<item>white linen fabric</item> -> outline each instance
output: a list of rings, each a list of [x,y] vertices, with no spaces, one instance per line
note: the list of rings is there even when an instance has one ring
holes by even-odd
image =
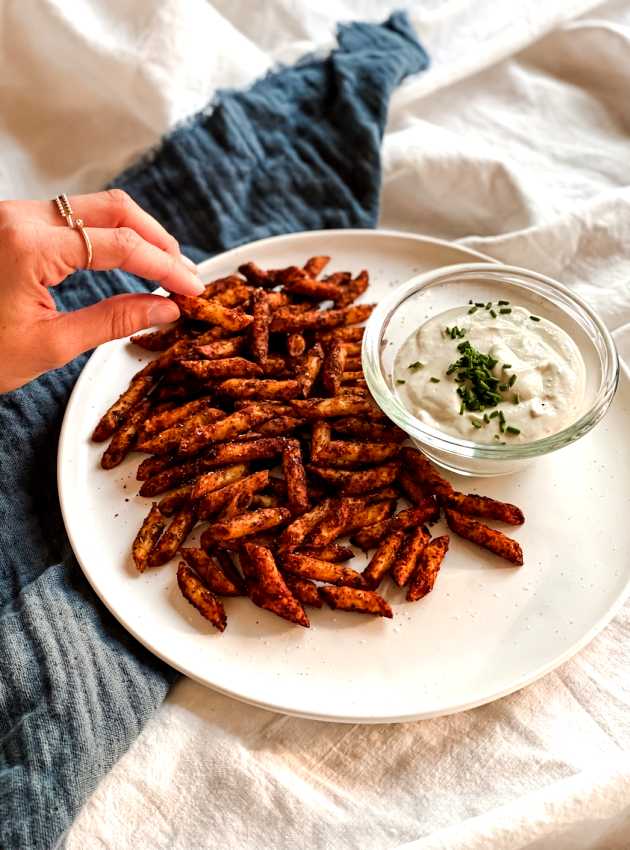
[[[460,241],[504,261],[534,268],[571,284],[597,307],[616,334],[622,355],[630,361],[630,39],[630,7],[628,2],[449,0],[408,3],[385,0],[216,0],[134,0],[25,0],[2,7],[0,190],[3,197],[43,197],[98,188],[177,121],[206,104],[217,87],[246,85],[278,61],[291,61],[310,49],[331,47],[337,19],[381,19],[395,7],[406,6],[433,61],[430,71],[406,83],[393,97],[384,148],[382,225]],[[65,838],[67,850],[198,850],[202,848],[315,850],[482,850],[619,850],[630,847],[630,678],[630,609],[627,605],[612,624],[579,655],[539,682],[493,704],[455,716],[395,726],[345,726],[282,717],[235,702],[183,679],[128,753],[102,781]]]

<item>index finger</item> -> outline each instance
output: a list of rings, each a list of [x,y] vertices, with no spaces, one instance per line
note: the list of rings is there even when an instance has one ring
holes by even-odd
[[[174,256],[147,241],[131,228],[96,228],[88,227],[86,231],[93,249],[93,259],[92,268],[96,271],[117,268],[146,279],[155,281],[174,293],[197,296],[205,290],[199,278],[182,263],[180,255]],[[86,249],[83,240],[78,232],[68,227],[43,232],[45,251],[52,257],[57,252],[66,268],[62,272],[62,277],[74,271],[85,267]],[[59,282],[59,264],[53,264],[54,272],[46,283],[50,285]]]

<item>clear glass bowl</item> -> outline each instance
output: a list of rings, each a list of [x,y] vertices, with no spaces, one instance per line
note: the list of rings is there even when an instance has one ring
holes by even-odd
[[[407,433],[413,442],[438,464],[462,475],[493,476],[512,473],[538,457],[573,443],[590,431],[605,414],[615,394],[619,375],[619,361],[612,337],[597,314],[580,298],[563,285],[543,275],[517,267],[491,263],[470,263],[439,269],[415,277],[395,290],[376,307],[366,326],[362,351],[363,370],[371,393],[385,414]],[[507,445],[478,443],[453,436],[430,427],[418,419],[403,405],[394,388],[394,364],[397,352],[412,331],[434,316],[454,307],[466,306],[470,300],[483,302],[505,299],[555,323],[565,330],[578,346],[586,365],[586,386],[582,411],[577,420],[557,433],[532,442]]]

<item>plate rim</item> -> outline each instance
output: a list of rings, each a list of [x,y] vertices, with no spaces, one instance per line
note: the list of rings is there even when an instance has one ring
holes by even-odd
[[[444,709],[383,716],[339,715],[305,711],[249,697],[203,679],[174,661],[144,638],[109,602],[100,592],[75,548],[75,541],[63,487],[66,459],[71,442],[67,436],[70,419],[68,413],[86,378],[88,364],[110,346],[119,344],[122,340],[114,340],[97,347],[86,362],[68,398],[58,441],[56,473],[58,497],[65,529],[71,548],[84,576],[99,599],[120,625],[151,653],[183,675],[214,691],[242,703],[284,715],[325,722],[368,725],[411,722],[452,715],[488,704],[518,691],[542,678],[572,658],[593,640],[614,618],[624,605],[630,593],[630,570],[622,591],[610,606],[582,637],[572,644],[559,656],[524,675],[507,687],[491,692],[473,700],[462,702]],[[485,261],[498,262],[494,259],[458,243],[404,231],[385,229],[351,228],[345,229],[315,230],[276,235],[236,246],[207,259],[198,264],[200,274],[219,257],[225,257],[244,248],[259,248],[273,242],[298,240],[305,237],[317,237],[335,235],[359,235],[374,238],[394,237],[461,251]],[[630,368],[620,360],[620,384],[625,381],[630,392]]]
[[[306,237],[335,235],[363,235],[370,234],[378,238],[387,237],[403,238],[412,241],[430,244],[445,248],[458,250],[465,254],[477,257],[484,262],[500,263],[500,261],[481,252],[457,242],[423,235],[410,231],[404,231],[395,229],[373,228],[333,228],[325,229],[299,231],[262,238],[251,242],[246,242],[221,252],[198,263],[198,271],[203,274],[205,266],[209,265],[219,257],[227,256],[244,248],[262,247],[269,243],[281,240],[291,241]]]

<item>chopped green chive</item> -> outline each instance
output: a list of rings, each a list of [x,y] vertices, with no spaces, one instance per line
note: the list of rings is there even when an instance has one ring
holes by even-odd
[[[497,366],[498,360],[490,355],[484,354],[473,347],[469,341],[465,341],[456,346],[460,355],[459,359],[450,365],[447,370],[447,375],[451,375],[456,372],[455,382],[459,384],[457,392],[464,405],[464,409],[468,411],[482,411],[488,408],[495,407],[502,399],[498,390],[499,380],[492,374],[492,370]]]
[[[489,418],[492,419],[499,416],[499,412],[498,410],[494,410],[491,414],[490,412]]]
[[[507,426],[505,430],[506,433],[514,435],[517,435],[521,433],[519,429],[515,427],[511,426]]]
[[[520,397],[518,393],[517,393],[513,395],[512,400],[513,404],[517,405],[518,404],[520,403]]]
[[[505,392],[508,388],[508,384],[504,383],[503,384],[499,384],[499,385],[498,389],[503,392],[504,390]]]
[[[420,361],[416,361],[413,363],[409,364],[407,368],[412,371],[416,371],[424,367],[424,363]]]
[[[478,418],[479,417],[471,416],[470,421],[473,426],[478,429],[482,427],[483,427],[484,423],[483,420]]]
[[[507,370],[512,368],[512,365],[510,364],[503,364],[502,366],[502,370]]]
[[[483,420],[485,424],[488,424],[490,420],[488,414],[486,413],[484,413]]]
[[[500,308],[499,313],[505,315],[509,314],[512,312],[511,308]]]
[[[474,303],[472,299],[469,299],[468,304],[471,305]]]
[[[475,302],[475,306],[479,308],[484,308],[485,305],[484,302]]]
[[[496,303],[498,303],[498,306],[505,306],[509,305],[510,302],[505,300],[500,300]]]
[[[512,374],[508,382],[508,387],[512,387],[515,383],[517,379],[517,375],[516,374]]]
[[[477,310],[478,309],[476,305],[474,305],[468,310],[468,314],[474,314]]]
[[[464,414],[465,407],[463,401],[460,405],[459,414],[460,416]]]
[[[533,321],[537,322],[541,321],[540,317],[539,317],[531,315],[528,317]]]
[[[492,318],[495,319],[497,318],[497,314],[495,310],[494,309],[490,309],[490,311],[489,311]]]
[[[456,326],[451,327],[453,328],[446,327],[445,330],[446,335],[452,339],[463,338],[467,332],[465,330],[460,328]]]
[[[406,381],[404,380],[399,379],[395,382],[399,385],[402,385],[406,383]]]
[[[485,304],[485,308],[486,310],[490,310],[492,306],[492,302],[488,302]]]
[[[441,380],[435,377],[431,377],[430,380],[431,383],[439,383],[440,381]]]

